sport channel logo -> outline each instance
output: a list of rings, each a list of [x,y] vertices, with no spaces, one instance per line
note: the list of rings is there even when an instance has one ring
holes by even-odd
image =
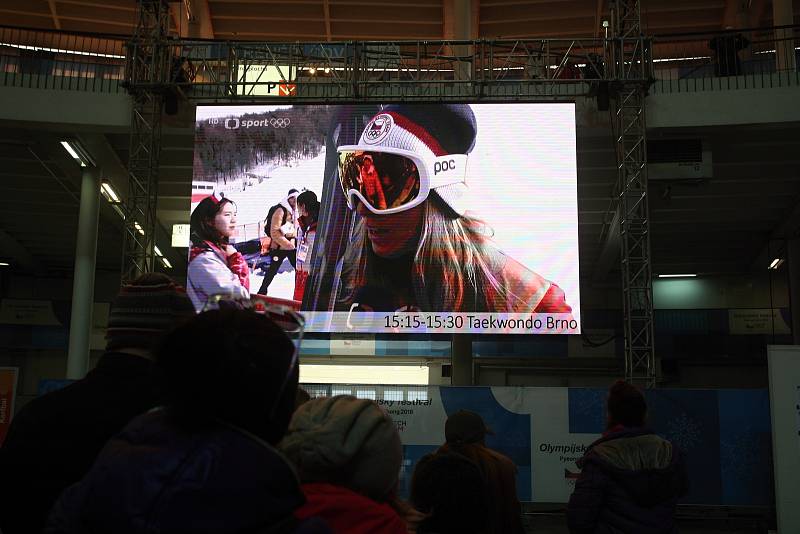
[[[261,127],[261,128],[270,127],[281,129],[288,128],[291,122],[289,118],[273,118],[266,119],[268,118],[258,120],[252,119],[248,119],[242,120],[238,118],[230,118],[224,120],[224,128],[231,130],[242,128]],[[220,120],[215,118],[209,119],[209,124],[214,125],[219,124]]]

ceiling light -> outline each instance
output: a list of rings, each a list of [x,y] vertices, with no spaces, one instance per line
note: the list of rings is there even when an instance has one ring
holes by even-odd
[[[323,69],[325,74],[329,74],[331,70],[329,70],[331,69],[326,67],[326,68]]]
[[[154,251],[157,257],[163,257],[163,254],[158,247],[159,246],[154,246]]]
[[[136,230],[141,234],[139,235],[145,235],[144,231],[140,224],[136,221],[134,221],[134,226]]]
[[[11,265],[8,262],[0,261],[0,267],[7,267]]]
[[[117,204],[121,202],[119,197],[111,185],[106,179],[101,182],[101,192],[108,201],[113,204]]]
[[[167,258],[163,257],[160,258],[160,259],[165,267],[169,269],[173,268],[172,267],[172,265]]]
[[[780,258],[775,258],[771,263],[767,269],[776,270],[784,263],[784,259]]]
[[[660,274],[659,273],[658,278],[690,278],[695,277],[698,275],[696,274],[687,273],[685,274]]]
[[[307,70],[309,74],[314,75],[316,72],[316,68],[312,67],[309,67]]]
[[[94,162],[90,156],[76,140],[63,140],[59,142],[69,154],[81,167],[94,166]]]

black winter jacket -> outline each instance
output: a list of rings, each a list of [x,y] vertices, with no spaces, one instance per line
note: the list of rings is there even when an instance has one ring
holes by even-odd
[[[54,506],[45,532],[62,534],[112,532],[116,534],[136,534],[151,533],[168,534],[283,533],[326,534],[330,532],[322,520],[312,519],[300,524],[292,514],[305,500],[294,471],[283,457],[267,443],[241,429],[216,421],[189,425],[184,419],[165,409],[157,409],[136,418],[118,435],[110,440],[85,478],[65,491]]]
[[[670,534],[677,532],[674,516],[677,500],[689,490],[685,466],[680,452],[668,441],[643,428],[625,428],[610,433],[593,443],[578,464],[582,471],[568,505],[568,523],[571,534]]]
[[[152,362],[146,358],[124,353],[108,352],[102,356],[97,365],[86,377],[60,390],[38,397],[24,406],[13,420],[0,454],[0,528],[4,534],[26,534],[40,532],[52,505],[63,490],[81,479],[88,471],[106,441],[122,430],[127,423],[136,416],[156,406],[158,402],[151,374]]]

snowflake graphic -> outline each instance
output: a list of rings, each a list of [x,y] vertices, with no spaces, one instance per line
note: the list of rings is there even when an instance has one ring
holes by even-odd
[[[700,443],[701,427],[699,423],[682,412],[678,417],[669,422],[667,430],[667,434],[670,440],[674,442],[683,452],[688,452]]]

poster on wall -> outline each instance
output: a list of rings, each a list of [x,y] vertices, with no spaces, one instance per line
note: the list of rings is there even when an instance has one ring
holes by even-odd
[[[383,104],[361,105],[197,106],[187,290],[199,312],[215,294],[245,299],[254,294],[292,302],[305,313],[307,331],[345,333],[441,333],[580,334],[580,318],[575,107],[572,103],[440,104]]]
[[[11,367],[0,367],[0,446],[2,446],[14,414],[17,385],[18,369]]]
[[[404,462],[401,474],[401,489],[406,495],[415,464],[421,457],[438,449],[445,442],[444,427],[448,416],[464,408],[478,413],[494,433],[486,436],[486,445],[511,458],[517,467],[517,493],[521,501],[545,503],[564,503],[568,501],[580,472],[576,462],[606,428],[605,409],[607,390],[586,388],[445,387],[430,386],[425,388],[392,389],[375,396],[395,422],[404,446]],[[766,390],[650,390],[646,392],[650,425],[685,454],[691,489],[681,502],[689,504],[720,505],[769,505],[772,500],[772,482],[770,456],[769,400]],[[335,393],[347,393],[346,387]]]

